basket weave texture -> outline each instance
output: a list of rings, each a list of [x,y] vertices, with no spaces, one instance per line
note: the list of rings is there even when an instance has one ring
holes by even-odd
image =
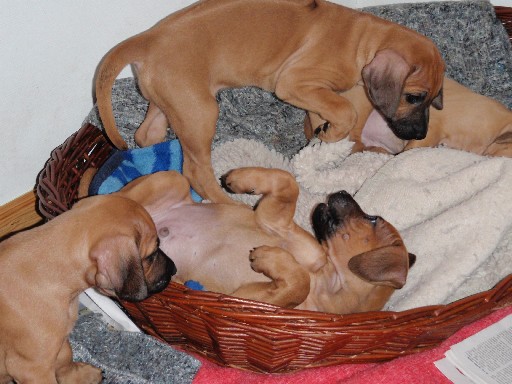
[[[497,16],[500,20],[504,26],[509,36],[509,38],[512,44],[512,7],[496,6],[495,7],[495,11]]]
[[[287,309],[215,293],[191,290],[177,283],[171,283],[164,291],[138,303],[120,302],[122,306],[135,323],[146,332],[170,344],[177,345],[205,356],[219,364],[261,372],[288,372],[310,367],[347,363],[379,362],[414,353],[434,347],[463,326],[472,322],[495,310],[512,303],[512,275],[509,275],[492,289],[447,305],[423,307],[401,312],[369,312],[358,314],[342,315]],[[101,131],[88,123],[54,150],[39,176],[36,189],[41,213],[49,220],[71,207],[76,198],[81,175],[90,167],[99,167],[108,157],[112,148]]]
[[[139,303],[119,302],[125,311],[141,329],[163,341],[200,354],[221,365],[261,372],[285,373],[306,368],[346,363],[361,363],[385,361],[433,348],[462,327],[500,308],[512,304],[512,274],[498,283],[493,289],[473,295],[447,305],[421,307],[401,312],[371,312],[343,315],[287,309],[210,292],[189,290],[181,284],[172,283],[162,292]],[[36,188],[40,213],[48,220],[71,208],[76,199],[81,176],[90,167],[99,168],[110,155],[112,147],[100,130],[90,124],[86,124],[54,150],[38,177]],[[512,7],[495,7],[496,12],[512,40]]]

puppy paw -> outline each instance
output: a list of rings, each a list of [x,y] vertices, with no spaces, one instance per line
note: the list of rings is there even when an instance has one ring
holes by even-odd
[[[262,273],[269,277],[273,278],[276,273],[282,269],[279,264],[292,256],[287,252],[281,248],[277,247],[268,246],[264,245],[254,249],[250,252],[249,257],[251,267],[254,271],[258,273]]]
[[[230,171],[226,174],[221,177],[221,185],[224,189],[230,193],[243,194],[256,194],[256,188],[248,181],[248,177],[251,170],[245,169],[235,169]]]
[[[85,363],[75,362],[62,369],[57,373],[57,377],[59,384],[98,384],[102,382],[103,377],[101,369]]]
[[[342,113],[336,121],[325,122],[317,127],[314,132],[315,136],[322,141],[327,142],[336,142],[348,136],[350,132],[355,126],[357,122],[357,113],[352,105],[346,105],[340,113]]]
[[[251,267],[255,272],[262,273],[266,270],[268,270],[269,265],[268,265],[272,247],[266,246],[261,246],[254,249],[250,252],[249,257]]]
[[[351,126],[344,125],[340,126],[335,125],[328,122],[326,122],[315,129],[315,137],[324,142],[330,143],[339,141],[348,136],[349,132],[350,132]]]

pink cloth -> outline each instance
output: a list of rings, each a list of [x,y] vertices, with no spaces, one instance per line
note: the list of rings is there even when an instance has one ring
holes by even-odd
[[[221,367],[200,357],[202,365],[192,384],[276,384],[333,383],[356,384],[408,384],[412,383],[419,384],[450,384],[451,382],[434,366],[434,362],[444,357],[444,353],[448,350],[450,346],[457,343],[512,313],[512,306],[508,306],[464,327],[435,348],[424,352],[395,359],[385,363],[363,364],[346,364],[328,367],[308,369],[288,374],[259,374],[231,368]]]

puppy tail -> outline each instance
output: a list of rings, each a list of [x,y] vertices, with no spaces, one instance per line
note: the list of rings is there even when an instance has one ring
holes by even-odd
[[[127,145],[117,128],[114,116],[111,98],[112,96],[112,87],[117,77],[123,68],[132,63],[138,60],[138,57],[142,57],[141,48],[145,45],[140,41],[142,37],[137,35],[122,42],[113,48],[104,56],[97,69],[95,80],[95,88],[96,100],[100,117],[107,136],[116,147],[120,149],[127,149]]]

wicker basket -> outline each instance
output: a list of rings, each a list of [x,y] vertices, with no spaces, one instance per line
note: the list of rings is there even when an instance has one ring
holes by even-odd
[[[512,44],[512,7],[496,6],[495,7],[494,6],[495,10],[497,16],[500,20],[504,26],[509,36],[509,38]]]
[[[179,284],[172,283],[162,292],[140,303],[120,302],[122,306],[135,323],[146,332],[166,342],[200,354],[219,364],[261,372],[289,372],[305,368],[347,363],[380,362],[429,349],[436,346],[460,328],[496,310],[512,303],[512,275],[508,275],[492,289],[449,304],[423,307],[401,312],[368,312],[359,314],[341,315],[285,309],[263,303],[245,300],[215,293],[190,290]],[[110,154],[112,147],[99,129],[89,124],[83,127],[52,152],[50,158],[39,175],[36,188],[40,213],[49,220],[70,208],[76,199],[80,178],[88,167],[100,167]],[[497,14],[512,36],[512,8],[496,7]]]
[[[179,284],[171,283],[165,291],[139,303],[120,302],[122,306],[137,325],[146,332],[164,341],[204,355],[217,363],[229,366],[264,372],[287,372],[309,367],[346,363],[355,363],[385,361],[396,357],[418,352],[435,346],[460,328],[486,315],[492,311],[512,303],[512,275],[508,275],[495,288],[450,304],[416,308],[401,312],[376,312],[346,315],[341,315],[286,309],[258,302],[250,301],[215,293],[190,290]],[[51,156],[38,178],[37,192],[40,212],[49,220],[71,207],[77,194],[80,177],[87,168],[100,166],[108,157],[112,148],[100,130],[90,124],[83,127],[52,152]]]

